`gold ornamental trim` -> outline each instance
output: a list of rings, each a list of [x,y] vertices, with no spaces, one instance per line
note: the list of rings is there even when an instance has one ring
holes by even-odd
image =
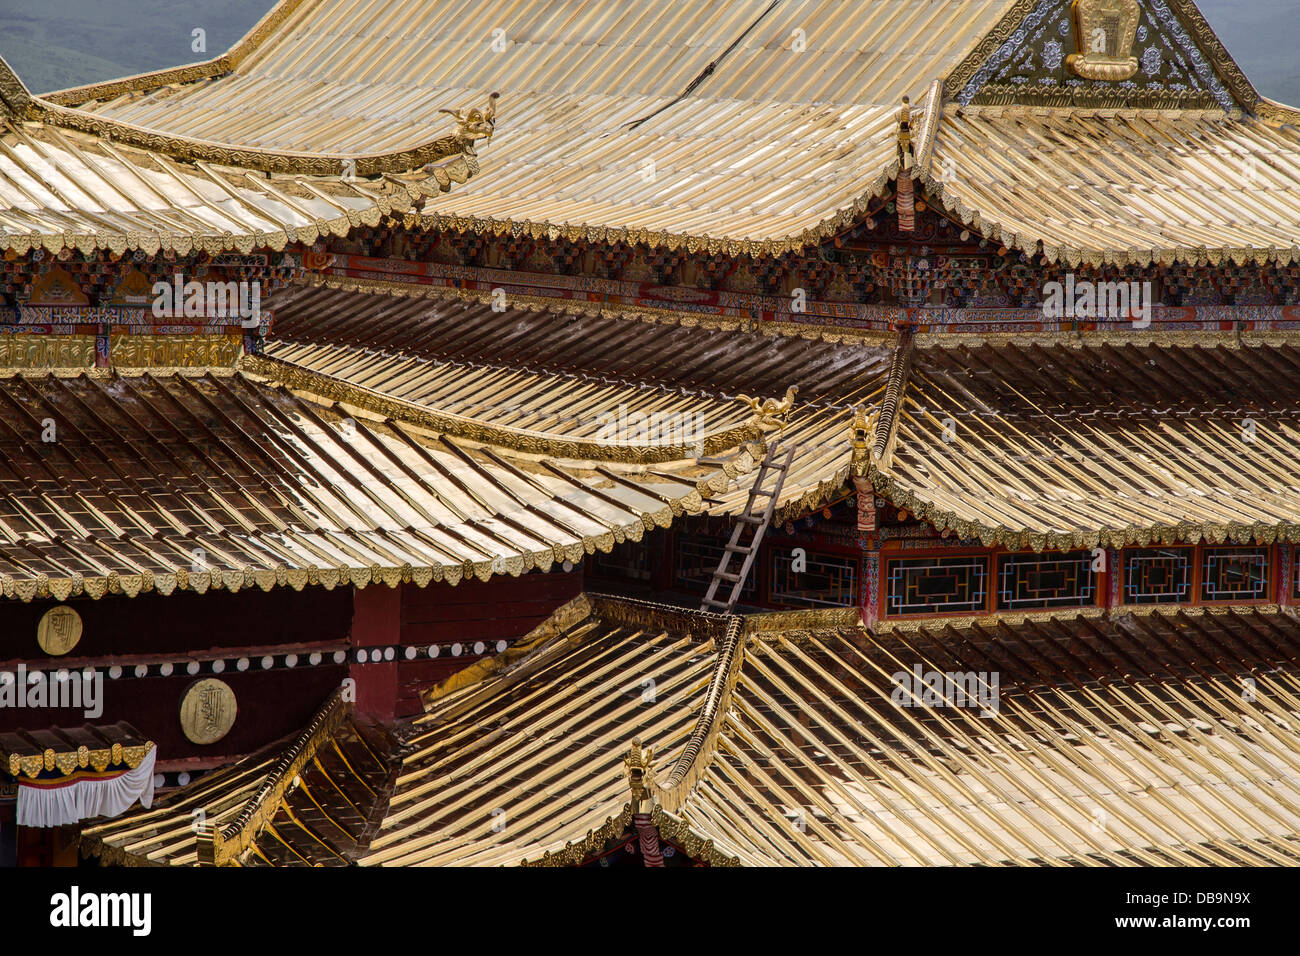
[[[729,855],[717,846],[712,839],[700,837],[685,821],[665,811],[658,806],[652,812],[652,822],[659,831],[661,838],[680,846],[688,857],[714,867],[734,868],[742,865],[740,857]]]
[[[819,632],[836,631],[847,628],[852,629],[864,626],[861,609],[856,607],[840,608],[823,608],[788,611],[767,612],[745,615],[744,626],[746,636],[754,639],[763,640],[775,635],[785,635],[796,631]]]
[[[584,838],[577,842],[568,841],[562,849],[544,852],[541,858],[521,861],[520,866],[534,868],[576,867],[585,862],[605,847],[608,842],[630,832],[633,822],[633,807],[628,803],[617,816],[608,817],[600,827],[588,831]],[[711,867],[738,867],[742,865],[739,857],[730,855],[716,846],[713,840],[699,836],[681,819],[656,806],[651,813],[651,822],[658,830],[662,839],[679,846],[689,858],[705,863]]]
[[[25,85],[4,59],[0,56],[0,120],[20,122],[34,98]]]
[[[207,370],[214,368],[233,368],[244,352],[242,335],[237,333],[178,335],[137,335],[124,333],[111,335],[109,339],[110,361],[113,367],[121,369],[149,369],[191,367]]]
[[[43,335],[5,332],[0,334],[0,365],[8,369],[88,369],[94,367],[96,352],[96,337],[92,335]]]
[[[36,754],[0,753],[4,768],[15,778],[37,779],[44,773],[57,771],[64,776],[69,776],[80,770],[90,769],[96,772],[103,772],[113,766],[124,765],[129,769],[135,769],[155,746],[154,742],[146,740],[139,743],[123,745],[120,741],[104,747],[89,747],[83,744],[72,750],[57,750],[50,748]]]
[[[342,687],[334,692],[296,739],[281,755],[269,771],[263,783],[228,826],[220,827],[204,824],[197,829],[197,853],[199,866],[222,866],[237,865],[240,858],[253,844],[260,833],[272,821],[282,804],[285,792],[293,783],[302,769],[313,759],[320,746],[334,734],[351,713],[351,707],[343,699],[343,691]]]
[[[713,673],[697,722],[681,753],[662,784],[651,777],[647,782],[648,797],[659,807],[670,812],[678,811],[684,804],[691,790],[709,767],[730,706],[731,698],[743,665],[745,644],[742,617],[730,616],[727,621],[725,637],[717,644],[717,655]]]

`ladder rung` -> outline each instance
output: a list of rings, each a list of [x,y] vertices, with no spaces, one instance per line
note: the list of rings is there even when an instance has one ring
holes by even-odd
[[[737,520],[741,522],[753,525],[760,525],[763,521],[762,517],[746,515],[740,515]]]
[[[702,604],[724,608],[728,607],[728,603],[712,599],[706,599]]]
[[[730,582],[734,583],[740,580],[740,576],[737,574],[733,574],[719,571],[717,573],[717,577]]]
[[[753,547],[727,544],[724,549],[729,552],[747,554],[752,553]]]

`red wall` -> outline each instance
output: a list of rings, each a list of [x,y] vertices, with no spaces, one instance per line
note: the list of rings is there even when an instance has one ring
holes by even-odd
[[[401,639],[404,644],[426,644],[456,641],[468,645],[458,658],[444,651],[434,660],[422,655],[414,661],[398,660],[395,715],[406,716],[423,712],[418,693],[481,658],[471,653],[474,642],[483,641],[487,646],[485,656],[494,656],[497,640],[515,641],[546,620],[558,607],[580,594],[584,583],[581,570],[568,573],[534,573],[515,578],[494,578],[486,582],[464,582],[454,587],[436,585],[423,589],[407,584],[401,590]]]
[[[49,657],[36,642],[37,622],[55,602],[0,602],[0,663],[11,672],[21,661],[31,670],[121,664],[126,672],[143,659],[183,659],[192,652],[224,650],[227,660],[239,656],[253,656],[252,666],[242,673],[229,665],[219,676],[204,666],[198,675],[189,676],[181,666],[169,677],[103,679],[103,714],[89,721],[80,710],[0,708],[0,732],[128,722],[157,743],[160,763],[194,759],[219,764],[299,731],[347,674],[346,664],[308,666],[306,648],[346,644],[351,629],[352,589],[276,588],[269,591],[189,593],[69,600],[83,620],[83,637],[68,656]],[[180,700],[193,681],[217,675],[236,693],[238,716],[230,732],[214,745],[195,745],[185,737],[179,723]],[[288,650],[288,644],[304,661],[296,667],[262,671],[257,655],[239,653],[245,649]]]

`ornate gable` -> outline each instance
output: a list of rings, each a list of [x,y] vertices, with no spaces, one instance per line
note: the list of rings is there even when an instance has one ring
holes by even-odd
[[[947,94],[961,104],[1079,106],[1253,109],[1259,97],[1199,12],[1185,0],[1023,0],[995,27],[970,57],[953,71],[946,83]]]

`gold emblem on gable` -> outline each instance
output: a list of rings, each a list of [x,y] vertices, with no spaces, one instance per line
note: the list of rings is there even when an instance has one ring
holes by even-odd
[[[1067,57],[1067,67],[1075,74],[1086,79],[1116,82],[1129,79],[1137,73],[1139,66],[1138,58],[1132,55],[1141,12],[1138,0],[1074,0],[1073,11],[1078,52]]]
[[[37,641],[42,650],[50,656],[62,656],[71,651],[77,644],[82,636],[83,626],[82,620],[75,609],[66,605],[59,605],[48,610],[39,621],[37,631]]]
[[[231,730],[237,715],[237,704],[234,692],[225,682],[214,678],[207,678],[196,682],[188,688],[183,697],[180,708],[180,722],[186,737],[193,743],[203,745],[214,743],[222,739]]]
[[[33,285],[28,304],[35,306],[41,305],[60,306],[83,306],[89,304],[89,298],[80,287],[74,277],[61,267],[55,266],[37,277]]]

